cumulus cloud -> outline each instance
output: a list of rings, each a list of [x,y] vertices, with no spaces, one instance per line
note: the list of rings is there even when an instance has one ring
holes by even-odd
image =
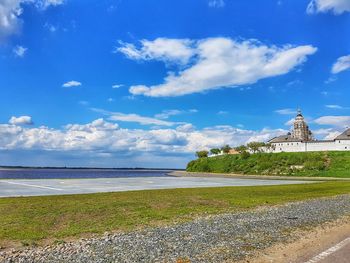
[[[348,0],[313,0],[308,4],[307,8],[307,12],[308,14],[321,13],[331,12],[337,15],[341,14],[345,12],[350,12],[350,1]]]
[[[140,43],[141,47],[137,48],[134,44],[126,43],[119,41],[120,47],[115,48],[115,52],[120,52],[127,56],[128,58],[138,60],[158,60],[168,62],[172,62],[187,63],[190,58],[194,55],[194,51],[191,47],[192,41],[185,39],[176,39],[158,38],[153,41],[145,40],[141,40]]]
[[[331,72],[334,74],[337,74],[343,71],[350,69],[350,55],[346,55],[348,56],[343,56],[338,58],[336,62],[333,64]]]
[[[31,5],[35,5],[39,9],[44,10],[50,6],[56,6],[64,3],[64,0],[2,0],[0,3],[0,42],[4,40],[8,37],[19,32],[21,28],[23,22],[21,18],[23,11],[22,5],[26,4]]]
[[[108,154],[117,154],[122,152],[132,154],[151,152],[161,155],[170,154],[180,155],[186,153],[193,153],[200,149],[208,149],[228,144],[235,146],[254,140],[268,139],[287,132],[281,129],[273,130],[264,129],[260,131],[238,129],[230,126],[218,126],[210,127],[199,130],[190,124],[181,125],[174,129],[167,128],[163,129],[158,128],[149,130],[137,129],[123,129],[116,124],[102,119],[98,119],[90,123],[84,124],[69,124],[60,129],[53,129],[45,126],[34,128],[4,124],[0,124],[0,149],[14,150],[18,149],[56,151],[81,151],[84,155],[86,151],[98,153],[102,152]]]
[[[119,166],[122,162],[124,166],[143,166],[182,167],[192,158],[195,151],[220,147],[227,144],[236,146],[253,141],[265,141],[288,132],[284,129],[272,129],[252,130],[236,128],[228,125],[208,127],[199,130],[191,124],[185,124],[174,127],[143,129],[127,129],[120,127],[117,123],[108,121],[101,118],[85,124],[68,124],[59,129],[43,126],[37,127],[9,124],[0,124],[0,156],[12,154],[9,160],[14,160],[13,156],[19,153],[28,155],[23,160],[30,159],[31,153],[41,154],[44,161],[39,165],[48,165],[46,157],[54,159],[51,163],[57,164],[57,156],[64,160],[58,165],[65,165],[70,162],[77,165],[108,166]],[[343,130],[338,127],[315,130],[316,135],[332,139]],[[80,163],[69,161],[81,160]],[[14,162],[14,164],[23,164]]]
[[[69,81],[63,84],[62,87],[74,87],[81,86],[82,84],[82,83],[78,81],[72,80],[73,81]]]
[[[328,129],[320,128],[322,129],[313,130],[313,135],[320,137],[325,140],[331,140],[335,138],[339,135],[344,131],[343,129],[335,128],[326,128]]]
[[[8,36],[10,35],[18,32],[22,22],[19,18],[19,17],[22,13],[21,2],[20,0],[6,0],[0,2],[0,41],[4,39]]]
[[[223,0],[209,0],[208,2],[208,6],[211,7],[217,8],[224,7],[225,5],[225,1]]]
[[[16,125],[31,125],[33,124],[32,119],[30,116],[22,116],[18,117],[12,116],[9,121],[9,124]]]
[[[17,46],[13,48],[13,53],[16,55],[14,56],[20,57],[24,57],[24,56],[28,49],[22,46],[18,46],[20,45]]]
[[[307,57],[315,53],[318,49],[310,45],[300,46],[285,45],[281,47],[265,45],[254,40],[238,41],[228,38],[209,38],[196,41],[185,40],[170,40],[173,41],[180,41],[183,50],[186,50],[186,56],[174,54],[174,48],[164,49],[168,52],[161,52],[161,55],[147,55],[146,59],[156,59],[172,61],[176,61],[181,58],[187,62],[185,69],[180,69],[176,72],[170,72],[162,84],[150,86],[142,85],[137,85],[131,86],[129,91],[134,95],[142,95],[154,97],[165,97],[178,96],[206,91],[216,89],[223,87],[233,87],[255,83],[261,79],[282,75],[291,71],[296,67],[306,61]],[[130,52],[128,53],[123,49],[117,49],[121,52],[134,59],[144,59],[144,46],[138,49],[132,44],[124,44]],[[154,41],[147,41],[147,43],[157,43],[158,39]]]
[[[315,123],[322,125],[327,125],[341,127],[349,127],[350,125],[350,116],[324,116],[314,120]]]

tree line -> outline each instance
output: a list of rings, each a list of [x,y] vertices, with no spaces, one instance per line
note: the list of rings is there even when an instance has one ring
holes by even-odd
[[[236,147],[232,147],[228,145],[226,145],[220,148],[214,148],[210,149],[210,151],[205,150],[197,151],[195,155],[199,158],[204,158],[209,156],[209,152],[212,155],[217,155],[221,153],[225,154],[229,154],[229,152],[233,149],[238,152],[238,153],[249,157],[251,151],[253,153],[258,153],[263,151],[262,149],[264,148],[268,150],[272,149],[272,145],[270,143],[258,142],[251,142],[246,145],[241,145]]]

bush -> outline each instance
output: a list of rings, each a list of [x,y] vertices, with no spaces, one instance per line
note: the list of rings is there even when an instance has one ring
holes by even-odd
[[[206,151],[198,151],[197,153],[196,151],[196,156],[199,158],[203,158],[208,157],[208,153],[210,152]]]
[[[242,151],[240,155],[241,159],[248,159],[250,157],[250,153],[246,151]]]

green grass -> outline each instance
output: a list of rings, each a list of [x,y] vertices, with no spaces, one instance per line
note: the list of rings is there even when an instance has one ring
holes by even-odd
[[[346,178],[350,178],[350,151],[346,152],[312,152],[290,153],[263,153],[253,154],[246,158],[241,155],[229,155],[207,158],[201,158],[190,162],[187,167],[187,171],[192,172],[234,173],[242,174],[263,175],[281,175],[304,176],[333,177]]]
[[[0,246],[7,247],[17,244],[27,245],[46,242],[61,242],[67,238],[87,236],[93,233],[102,233],[106,231],[131,230],[149,226],[168,224],[187,221],[202,215],[215,214],[253,208],[264,205],[274,205],[292,201],[350,193],[350,182],[328,182],[299,185],[208,188],[158,190],[78,195],[36,197],[0,198]]]

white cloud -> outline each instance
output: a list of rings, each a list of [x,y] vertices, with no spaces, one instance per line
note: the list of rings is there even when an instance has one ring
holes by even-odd
[[[106,121],[102,119],[98,119],[88,124],[71,124],[67,125],[62,129],[54,129],[44,126],[36,128],[27,128],[19,126],[4,124],[0,124],[0,149],[6,149],[10,150],[21,149],[37,149],[49,151],[81,151],[81,155],[85,155],[89,152],[109,154],[121,154],[136,155],[143,152],[152,152],[160,156],[168,154],[180,155],[186,153],[191,154],[200,149],[208,149],[228,144],[235,146],[254,140],[268,139],[287,132],[283,129],[273,130],[264,129],[261,131],[256,131],[239,129],[229,126],[220,126],[210,127],[198,130],[191,124],[182,125],[174,129],[160,129],[160,128],[148,130],[136,129],[126,129],[120,128],[117,124]]]
[[[338,58],[336,62],[333,64],[331,72],[334,74],[337,74],[343,71],[350,69],[350,55],[346,56],[343,56]]]
[[[268,129],[256,130],[241,129],[230,126],[217,126],[198,129],[191,124],[180,125],[175,128],[153,128],[149,130],[139,129],[129,129],[121,128],[118,124],[98,119],[86,124],[69,124],[60,129],[56,129],[43,126],[39,127],[22,126],[10,124],[0,124],[0,149],[3,157],[5,153],[10,155],[10,160],[14,160],[18,153],[26,153],[27,158],[22,158],[21,163],[31,156],[34,150],[37,160],[38,153],[42,153],[42,165],[48,165],[47,160],[48,156],[56,160],[58,155],[64,161],[59,164],[64,166],[72,160],[82,160],[78,165],[93,166],[121,166],[121,162],[125,166],[141,166],[184,167],[189,160],[194,157],[194,152],[199,150],[220,147],[226,144],[236,146],[253,141],[266,141],[276,136],[286,134],[289,130],[281,129]],[[333,128],[315,130],[314,134],[332,139],[344,129],[335,127]]]
[[[328,128],[327,129],[321,128],[322,129],[314,130],[313,131],[313,135],[318,136],[325,140],[331,140],[335,138],[339,135],[345,130],[342,129]]]
[[[22,5],[26,4],[30,5],[31,4],[35,6],[39,9],[44,10],[50,6],[56,6],[64,3],[64,0],[2,0],[0,3],[0,43],[8,37],[19,32],[23,23],[21,16],[23,12]]]
[[[288,108],[284,109],[280,109],[275,111],[277,113],[283,115],[292,115],[296,114],[296,110]]]
[[[297,79],[298,80],[291,81],[286,84],[288,86],[302,85],[304,83],[302,81]]]
[[[339,105],[332,104],[330,105],[325,105],[326,108],[333,109],[345,109],[347,108]]]
[[[170,52],[161,52],[161,55],[146,55],[147,59],[158,59],[170,61],[175,61],[181,58],[186,58],[182,61],[189,61],[186,68],[175,72],[170,72],[165,79],[163,84],[150,86],[140,85],[131,86],[129,91],[135,95],[142,95],[154,97],[162,97],[179,96],[187,94],[202,92],[223,87],[232,87],[255,83],[261,79],[282,75],[291,71],[296,67],[306,61],[308,55],[314,54],[318,49],[310,45],[300,46],[295,47],[288,45],[281,47],[264,45],[254,40],[247,40],[242,42],[233,40],[229,38],[209,38],[196,41],[188,41],[179,40],[184,50],[188,50],[185,57],[172,54],[173,48],[164,48]],[[137,49],[131,44],[125,44],[130,52],[128,53],[124,50],[118,49],[130,58],[143,58],[143,48]],[[159,40],[147,41],[147,43],[154,43]],[[167,40],[162,43],[166,46]]]
[[[117,121],[130,122],[134,122],[138,123],[142,125],[149,125],[168,126],[173,126],[174,124],[173,122],[165,121],[150,117],[141,116],[137,114],[127,114],[115,112],[109,117],[110,120]]]
[[[292,126],[294,124],[295,120],[295,118],[292,118],[283,124],[286,126]]]
[[[108,116],[108,120],[115,121],[129,122],[133,122],[138,123],[142,125],[147,125],[168,126],[172,126],[176,124],[176,123],[155,118],[151,117],[143,116],[137,114],[131,113],[132,114],[127,114],[119,112],[112,112],[101,109],[93,108],[91,108],[91,110],[102,114]]]
[[[109,98],[108,97],[107,102],[113,102],[116,101],[112,98]]]
[[[32,0],[32,2],[34,2],[37,8],[44,10],[51,6],[56,6],[64,4],[65,0]],[[24,1],[26,0],[22,0]]]
[[[0,42],[4,39],[10,35],[17,33],[19,30],[22,22],[19,18],[19,17],[22,13],[22,9],[20,5],[21,1],[19,0],[6,0],[0,2]]]
[[[220,115],[227,115],[228,113],[228,111],[226,111],[220,110],[222,111],[218,111],[217,114]]]
[[[16,55],[14,56],[20,57],[24,57],[24,56],[28,49],[22,46],[17,45],[17,46],[13,48],[13,53]]]
[[[89,102],[87,101],[82,100],[78,102],[80,105],[85,106],[89,105]]]
[[[73,81],[69,81],[63,84],[62,87],[74,87],[81,86],[82,84],[82,83],[78,81],[72,80]]]
[[[44,25],[44,29],[45,28],[51,32],[52,33],[56,32],[58,30],[58,26],[55,26],[49,23],[45,23]]]
[[[308,14],[321,13],[332,12],[336,15],[342,14],[342,13],[346,12],[350,12],[350,1],[348,0],[313,0],[308,4],[307,8],[307,12]]]
[[[336,81],[337,80],[337,76],[336,78],[333,74],[333,76],[331,76],[326,80],[324,82],[325,84],[329,84]]]
[[[208,6],[211,7],[217,8],[224,7],[225,5],[225,1],[223,0],[209,0],[208,2]]]
[[[349,127],[350,125],[350,116],[324,116],[314,120],[313,122],[317,124],[323,125],[327,125],[339,127]]]
[[[113,89],[117,89],[124,86],[123,84],[116,84],[112,85],[112,87]]]
[[[196,113],[199,111],[195,109],[185,110],[180,110],[174,109],[172,110],[165,110],[160,113],[155,115],[154,117],[161,119],[167,119],[171,116],[179,115],[184,114],[192,113]]]
[[[9,121],[9,124],[16,125],[31,125],[33,124],[32,119],[30,116],[22,116],[18,117],[12,116]]]
[[[191,47],[192,41],[185,39],[176,39],[158,38],[153,41],[143,40],[140,43],[142,47],[138,48],[133,44],[121,42],[118,43],[122,46],[116,48],[115,52],[120,52],[127,56],[128,58],[138,60],[158,60],[168,62],[177,62],[183,64],[187,63],[192,56],[194,55],[194,51]]]

